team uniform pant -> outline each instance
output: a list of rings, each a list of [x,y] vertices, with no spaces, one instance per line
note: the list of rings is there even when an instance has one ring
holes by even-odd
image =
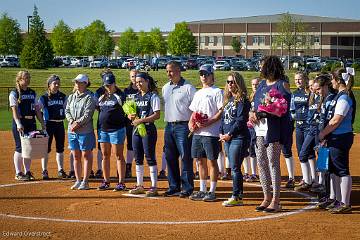
[[[56,146],[56,152],[59,153],[63,153],[64,151],[65,134],[64,123],[62,122],[47,121],[46,124],[46,130],[49,136],[48,145],[48,153],[52,152],[51,151],[51,147],[53,139],[54,138],[55,138]]]
[[[143,165],[144,163],[144,153],[146,159],[149,166],[152,166],[157,165],[155,153],[156,153],[157,131],[157,130],[154,124],[149,124],[151,125],[145,125],[147,134],[146,136],[142,137],[139,135],[137,133],[133,135],[132,140],[132,145],[134,152],[134,156],[136,164],[137,165]]]

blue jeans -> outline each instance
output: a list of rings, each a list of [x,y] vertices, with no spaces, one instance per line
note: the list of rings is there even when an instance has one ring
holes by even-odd
[[[193,161],[191,157],[191,138],[188,137],[189,131],[188,126],[186,122],[180,123],[167,123],[165,130],[164,137],[164,149],[168,170],[168,174],[169,190],[178,191],[182,190],[192,194],[194,188],[194,184],[193,177],[194,179],[193,168]],[[179,162],[179,158],[180,156],[182,169],[181,170],[181,175],[180,177]]]
[[[249,146],[249,142],[248,139],[242,138],[234,138],[224,144],[225,148],[225,152],[228,157],[231,168],[232,173],[233,185],[233,197],[238,197],[242,198],[243,192],[243,176],[241,170],[241,166],[244,158],[246,154],[246,151]]]

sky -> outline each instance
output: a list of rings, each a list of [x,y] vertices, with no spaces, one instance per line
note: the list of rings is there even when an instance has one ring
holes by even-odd
[[[207,0],[0,0],[0,13],[2,14],[6,12],[10,17],[16,19],[20,25],[21,29],[25,31],[27,28],[27,16],[32,15],[35,4],[38,8],[39,15],[43,19],[46,30],[51,30],[61,19],[73,29],[82,28],[88,25],[93,21],[98,19],[104,22],[108,29],[117,32],[121,32],[130,27],[137,31],[143,30],[148,31],[154,27],[158,27],[163,31],[170,31],[174,29],[174,24],[183,21],[190,21],[207,20],[240,17],[277,14],[287,12],[297,14],[331,17],[347,18],[360,20],[360,0],[301,0],[297,1],[289,0]]]

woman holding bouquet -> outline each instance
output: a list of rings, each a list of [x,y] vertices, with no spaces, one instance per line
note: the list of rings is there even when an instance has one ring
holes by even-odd
[[[250,121],[254,124],[258,124],[263,125],[264,123],[258,121],[262,118],[266,118],[266,122],[267,126],[262,126],[264,134],[257,135],[256,146],[256,154],[259,168],[260,180],[263,189],[264,197],[263,201],[256,209],[256,211],[262,211],[270,213],[281,211],[280,198],[280,185],[281,181],[280,164],[281,145],[290,141],[291,133],[291,123],[289,113],[290,96],[291,96],[289,85],[284,79],[284,69],[280,59],[276,56],[268,56],[264,59],[264,63],[261,72],[261,76],[264,80],[259,84],[254,97],[254,111],[250,112]],[[267,101],[271,100],[267,96],[271,89],[274,94],[281,105],[274,106],[274,104],[267,105]],[[267,109],[270,109],[266,112],[263,111]],[[259,112],[259,109],[264,110]]]
[[[132,143],[136,165],[136,170],[137,184],[134,189],[128,191],[132,194],[140,194],[145,193],[143,185],[144,167],[143,163],[145,154],[146,159],[150,169],[151,187],[146,193],[147,198],[148,197],[158,196],[157,185],[157,165],[155,153],[155,150],[157,138],[157,130],[154,121],[160,118],[160,99],[157,93],[157,88],[156,83],[151,76],[144,72],[140,72],[136,74],[136,85],[139,91],[134,97],[136,105],[136,114],[132,114],[128,115],[129,119],[132,120],[132,125],[136,127],[141,124],[144,124],[146,129],[146,135],[140,135],[138,129],[134,131],[133,136]]]
[[[224,96],[224,104],[221,121],[220,132],[220,140],[224,142],[225,151],[230,163],[233,182],[233,190],[232,197],[222,203],[223,206],[238,206],[243,204],[242,200],[243,192],[243,176],[241,172],[241,165],[246,153],[250,140],[250,134],[247,125],[251,104],[247,98],[247,89],[243,77],[237,72],[233,72],[228,76]]]

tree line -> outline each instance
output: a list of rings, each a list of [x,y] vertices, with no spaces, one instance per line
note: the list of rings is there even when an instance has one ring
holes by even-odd
[[[108,29],[104,23],[100,20],[95,20],[87,26],[73,30],[62,20],[60,20],[49,35],[45,31],[43,22],[38,13],[38,8],[34,6],[33,16],[30,20],[29,32],[25,35],[21,35],[20,26],[16,19],[12,18],[5,13],[2,14],[0,20],[0,55],[15,55],[20,56],[20,62],[22,67],[29,68],[46,68],[51,66],[55,56],[110,56],[116,45],[118,50],[121,55],[143,56],[148,55],[164,55],[168,53],[175,55],[187,55],[196,52],[197,48],[196,40],[192,33],[185,22],[175,24],[175,29],[170,32],[167,39],[164,38],[159,28],[152,28],[150,32],[141,31],[137,34],[130,26],[122,33],[117,42],[112,38],[113,31]]]

